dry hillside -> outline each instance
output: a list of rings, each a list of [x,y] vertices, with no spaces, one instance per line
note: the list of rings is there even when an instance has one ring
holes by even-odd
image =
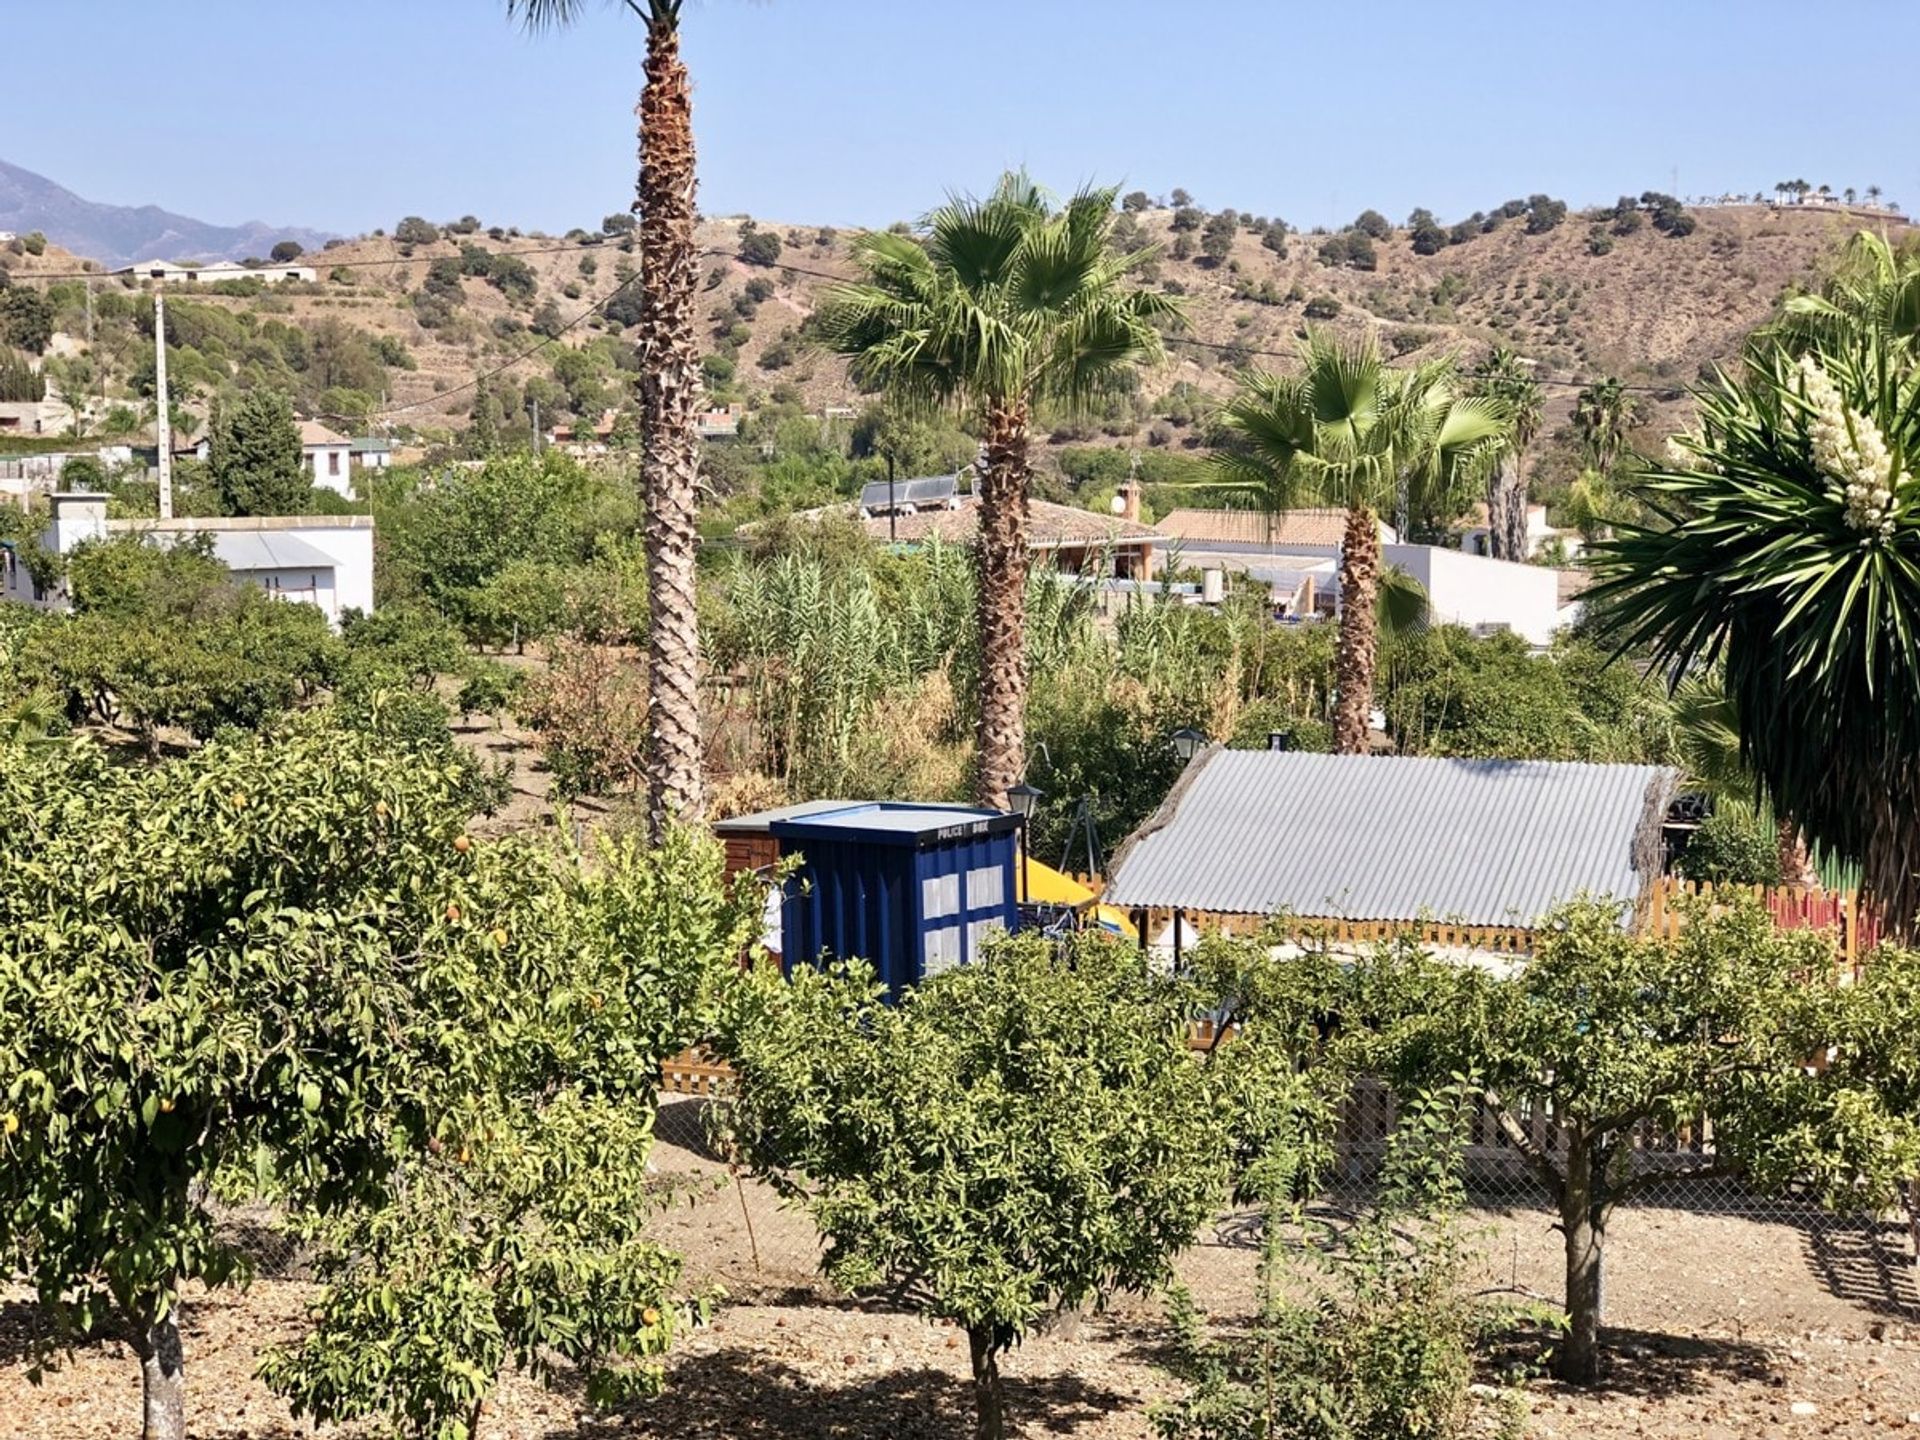
[[[1376,270],[1329,267],[1316,258],[1321,236],[1293,234],[1282,258],[1243,228],[1224,262],[1173,258],[1172,211],[1150,210],[1138,217],[1143,233],[1163,249],[1144,272],[1150,282],[1184,296],[1189,344],[1175,343],[1167,365],[1145,381],[1144,411],[1183,381],[1210,395],[1226,390],[1236,364],[1290,350],[1314,300],[1339,302],[1333,328],[1376,327],[1395,353],[1417,354],[1503,342],[1540,362],[1541,374],[1579,380],[1602,372],[1645,383],[1685,384],[1767,315],[1784,289],[1807,278],[1861,221],[1838,212],[1737,206],[1697,210],[1694,233],[1674,239],[1647,228],[1614,239],[1609,254],[1589,254],[1590,224],[1577,214],[1547,234],[1527,235],[1517,222],[1428,256],[1415,255],[1404,229],[1378,243]],[[401,339],[418,368],[391,370],[387,386],[392,425],[433,435],[465,426],[472,401],[466,382],[502,366],[517,381],[550,371],[556,347],[579,345],[623,327],[595,312],[631,274],[635,258],[617,237],[564,238],[483,231],[405,247],[390,237],[361,238],[304,258],[320,272],[316,285],[271,289],[258,297],[219,297],[193,291],[191,298],[312,328],[330,317],[369,333]],[[850,274],[853,233],[760,224],[783,239],[780,263],[764,269],[738,259],[743,221],[732,217],[703,223],[703,322],[716,349],[737,325],[735,392],[750,402],[782,382],[794,386],[811,408],[854,400],[841,363],[806,349],[797,332],[832,277]],[[449,318],[428,329],[415,302],[434,260],[459,257],[463,243],[515,255],[531,270],[536,289],[515,299],[480,277],[464,278]],[[43,257],[7,256],[15,280],[77,269],[75,258],[51,248]],[[570,326],[548,343],[526,328],[548,302]],[[741,297],[756,277],[774,289],[757,307]],[[1548,392],[1563,412],[1573,389]]]

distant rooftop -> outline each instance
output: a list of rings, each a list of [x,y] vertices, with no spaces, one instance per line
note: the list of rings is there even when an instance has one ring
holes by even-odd
[[[1110,545],[1160,544],[1164,538],[1159,530],[1135,521],[1040,500],[1029,501],[1029,544],[1035,549],[1072,549]],[[860,522],[872,538],[883,541],[893,538],[905,543],[918,544],[933,540],[955,545],[971,543],[978,531],[978,497],[962,494],[954,508],[933,508],[900,515],[874,514]],[[859,505],[848,503],[801,512],[796,518],[818,520],[839,516],[860,519]]]
[[[1191,545],[1216,545],[1284,549],[1290,546],[1341,546],[1344,538],[1347,512],[1333,508],[1297,509],[1269,513],[1252,509],[1180,509],[1172,511],[1158,521],[1157,527],[1166,537]],[[1391,544],[1396,538],[1390,527],[1381,525],[1382,538]]]

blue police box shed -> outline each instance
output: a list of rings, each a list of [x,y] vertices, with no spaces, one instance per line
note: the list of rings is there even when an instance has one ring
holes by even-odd
[[[868,801],[769,818],[765,827],[784,855],[801,854],[802,866],[787,882],[781,917],[783,964],[816,963],[822,956],[866,958],[891,992],[978,957],[982,940],[990,930],[1017,931],[1019,923],[1015,875],[1020,818],[1010,813],[946,805]]]

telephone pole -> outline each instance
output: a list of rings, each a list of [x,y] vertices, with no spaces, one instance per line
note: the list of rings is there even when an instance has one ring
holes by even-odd
[[[164,295],[156,285],[155,296],[156,393],[157,414],[155,427],[158,450],[158,517],[163,521],[173,519],[171,444],[164,305]]]

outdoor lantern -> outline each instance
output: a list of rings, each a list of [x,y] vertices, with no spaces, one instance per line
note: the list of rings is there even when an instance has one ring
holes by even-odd
[[[1190,762],[1207,741],[1207,737],[1201,732],[1190,727],[1183,727],[1173,733],[1170,739],[1175,752],[1183,762]]]
[[[1024,820],[1031,818],[1040,800],[1044,798],[1044,792],[1024,781],[1008,789],[1008,808]]]

